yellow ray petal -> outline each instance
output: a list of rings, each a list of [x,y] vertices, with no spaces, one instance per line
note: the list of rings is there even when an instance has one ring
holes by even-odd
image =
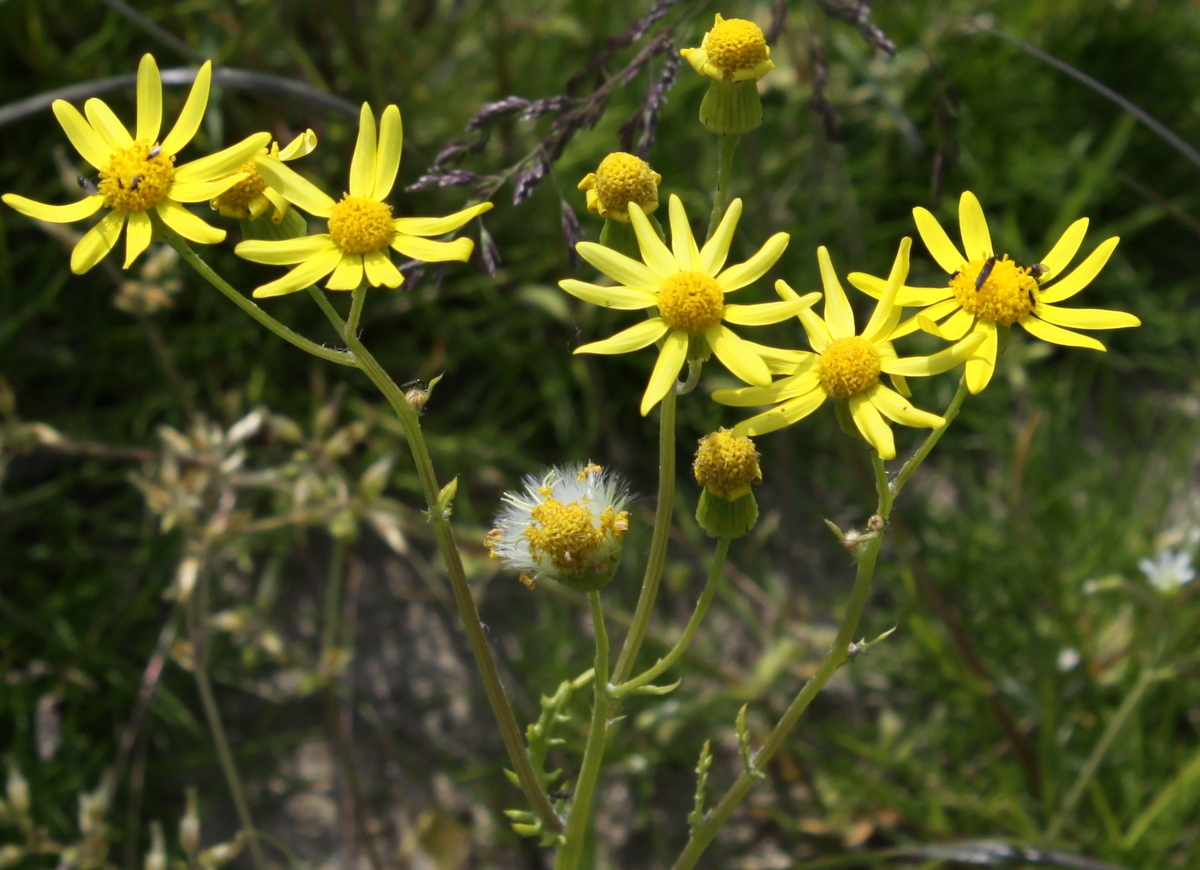
[[[605,246],[589,242],[581,242],[576,245],[576,252],[588,263],[622,284],[636,289],[655,292],[661,287],[662,280],[644,264]]]
[[[178,119],[167,136],[162,142],[162,150],[169,155],[178,154],[192,139],[198,130],[207,106],[211,86],[212,68],[211,61],[206,61],[199,69],[183,108]]]
[[[96,169],[106,169],[110,161],[113,150],[100,134],[94,129],[75,107],[63,100],[55,100],[52,105],[53,112],[72,144],[80,155]]]
[[[785,251],[790,238],[789,234],[780,232],[772,236],[757,253],[744,263],[730,267],[719,274],[716,279],[723,292],[728,293],[749,285],[760,278],[775,264]]]
[[[308,259],[282,277],[259,287],[254,290],[252,295],[256,298],[263,298],[283,295],[307,288],[332,271],[341,260],[342,253],[334,247]]]
[[[887,338],[898,324],[903,310],[895,304],[896,295],[908,277],[911,239],[905,236],[900,243],[883,296],[877,304],[862,334],[865,339],[874,343]]]
[[[685,271],[700,271],[700,258],[699,249],[691,229],[681,199],[676,195],[672,194],[670,198],[669,209],[672,250],[680,268]]]
[[[604,340],[583,345],[575,349],[574,353],[589,353],[609,355],[625,353],[642,349],[658,340],[669,328],[661,318],[651,318],[626,329]]]
[[[661,279],[680,271],[679,266],[673,255],[656,233],[638,203],[629,203],[628,210],[644,263]]]
[[[393,103],[384,108],[380,121],[379,142],[375,166],[372,198],[383,201],[390,194],[400,165],[403,136],[402,120],[398,107]]]
[[[825,392],[818,388],[788,401],[772,409],[735,425],[732,431],[736,436],[758,436],[786,427],[809,415],[819,407],[827,398]]]
[[[277,241],[261,240],[244,241],[236,246],[234,254],[253,262],[274,265],[291,265],[302,262],[320,253],[337,249],[328,234],[321,234]]]
[[[980,332],[973,332],[961,341],[937,353],[928,356],[887,359],[882,360],[881,370],[888,374],[904,376],[932,376],[952,369],[972,356],[985,341],[985,335]]]
[[[960,229],[968,260],[985,259],[993,254],[992,244],[985,216],[978,200],[971,191],[964,191],[960,198],[959,211]]]
[[[782,322],[814,304],[816,299],[806,302],[802,300],[745,305],[726,305],[724,309],[723,320],[732,324],[754,326],[760,326]],[[819,298],[819,294],[809,294],[809,296]]]
[[[1043,304],[1037,307],[1036,316],[1042,320],[1055,325],[1088,330],[1126,328],[1140,326],[1142,322],[1136,316],[1126,312],[1100,309],[1071,309]]]
[[[202,244],[215,244],[225,240],[226,231],[211,226],[176,202],[169,199],[163,199],[155,207],[158,214],[167,225],[188,240]]]
[[[767,387],[746,387],[713,391],[712,398],[721,404],[737,407],[750,407],[771,404],[778,404],[802,395],[806,395],[814,390],[821,390],[819,376],[815,371],[810,370],[803,373],[782,379]]]
[[[919,312],[915,318],[920,328],[926,332],[948,341],[956,341],[964,336],[970,329],[975,320],[975,315],[960,309],[939,326],[926,312]]]
[[[298,135],[285,147],[278,153],[278,159],[284,161],[294,160],[312,153],[317,145],[317,136],[310,127],[303,133]]]
[[[290,206],[290,204],[285,197],[273,188],[267,187],[262,192],[262,197],[268,201],[270,205],[274,207],[272,218],[274,223],[281,223],[283,218]],[[258,216],[252,211],[252,218]]]
[[[84,109],[88,120],[92,126],[100,135],[112,151],[122,148],[127,148],[133,143],[133,139],[126,128],[109,107],[101,100],[97,98],[90,98],[85,103]]]
[[[921,328],[916,315],[898,324],[897,326],[888,337],[889,342],[897,339],[909,335]]]
[[[809,370],[817,358],[816,354],[806,351],[777,348],[749,341],[743,340],[744,344],[755,352],[766,363],[772,374],[792,375],[801,373]]]
[[[440,242],[401,233],[397,233],[391,243],[391,247],[408,257],[426,262],[465,261],[469,259],[474,249],[474,241],[468,238],[460,238],[447,242]]]
[[[850,415],[861,435],[872,445],[883,460],[889,460],[895,458],[895,447],[893,433],[879,411],[865,394],[857,394],[848,399]]]
[[[237,170],[259,151],[270,141],[270,133],[261,132],[252,135],[231,146],[214,153],[182,165],[176,169],[175,182],[204,182],[217,179]]]
[[[1103,242],[1075,269],[1056,283],[1042,290],[1037,294],[1040,302],[1047,303],[1061,302],[1076,294],[1092,281],[1107,262],[1119,241],[1119,237],[1112,237]]]
[[[146,211],[129,213],[126,235],[126,254],[123,268],[128,269],[140,254],[148,248],[153,234],[151,221]]]
[[[824,319],[830,335],[834,340],[855,335],[854,315],[846,294],[836,274],[827,247],[821,246],[817,250],[821,278],[825,293]]]
[[[882,385],[877,385],[865,394],[869,401],[887,418],[902,425],[918,428],[936,428],[945,424],[945,419],[938,415],[918,409],[899,394]]]
[[[755,386],[766,387],[771,385],[771,375],[766,363],[746,345],[742,339],[726,327],[720,324],[705,330],[705,335],[712,350],[725,367],[734,375],[745,382]]]
[[[113,211],[108,214],[86,233],[76,245],[71,256],[70,267],[73,274],[84,274],[102,260],[116,244],[126,219],[125,213]]]
[[[317,217],[328,218],[335,201],[296,172],[279,161],[273,160],[257,160],[256,164],[261,175],[268,183],[292,203],[308,213]]]
[[[35,219],[57,223],[69,223],[89,217],[103,206],[104,197],[99,195],[89,197],[68,205],[53,205],[40,203],[17,194],[5,194],[0,198],[5,203],[22,214]]]
[[[930,288],[903,286],[898,289],[894,304],[903,308],[923,307],[935,304],[953,296],[953,290],[948,286]],[[849,283],[872,298],[881,299],[887,284],[887,280],[860,272],[852,272],[846,277]]]
[[[818,353],[823,352],[833,340],[827,323],[816,314],[810,307],[801,311],[798,316],[805,331],[812,349]]]
[[[1060,274],[1074,257],[1082,243],[1089,223],[1088,218],[1082,218],[1072,223],[1042,260],[1040,264],[1046,268],[1046,272],[1041,279],[1043,283],[1049,282]]]
[[[354,254],[344,253],[326,284],[326,289],[334,291],[352,291],[356,289],[362,284],[364,271],[362,254]]]
[[[1055,344],[1105,351],[1106,347],[1103,343],[1089,336],[1074,332],[1046,322],[1031,316],[1027,316],[1018,321],[1027,332],[1044,341]]]
[[[380,251],[366,253],[363,257],[363,263],[368,283],[373,286],[382,286],[394,289],[400,287],[404,280],[404,276],[395,265],[386,252]]]
[[[949,274],[952,274],[963,266],[966,261],[933,214],[926,209],[918,207],[913,209],[913,215],[920,236],[930,254],[941,268]]]
[[[984,334],[984,341],[965,365],[965,377],[969,391],[973,394],[977,394],[985,388],[993,376],[998,349],[998,333],[995,323],[988,321],[978,321],[975,326],[975,331]]]
[[[656,304],[657,298],[655,294],[649,291],[624,286],[604,287],[572,279],[564,279],[559,282],[560,288],[579,299],[600,306],[620,310],[642,310]]]
[[[162,90],[158,67],[153,56],[148,53],[142,56],[137,73],[137,111],[136,138],[156,142],[161,130],[162,108]]]
[[[175,181],[168,188],[167,195],[176,201],[189,203],[204,202],[212,199],[248,177],[248,173],[236,173],[236,174],[212,181],[198,182],[185,182]]]
[[[443,217],[430,218],[422,217],[408,217],[395,219],[393,223],[397,231],[410,235],[426,237],[440,236],[459,228],[477,216],[491,210],[494,205],[490,202],[483,202]]]
[[[688,336],[681,331],[675,330],[668,334],[659,355],[641,403],[640,412],[644,416],[672,389],[685,360],[688,344]]]
[[[727,258],[734,232],[743,209],[742,199],[738,198],[730,203],[720,223],[700,252],[700,271],[709,276],[716,276],[721,270]]]
[[[349,193],[352,196],[372,197],[377,160],[377,135],[374,114],[365,101],[360,108],[360,126],[350,168]]]

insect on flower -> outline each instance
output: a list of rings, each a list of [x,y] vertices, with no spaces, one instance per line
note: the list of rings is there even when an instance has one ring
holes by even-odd
[[[990,255],[981,268],[975,280],[974,286],[977,293],[983,287],[995,266],[997,259],[995,255]]]

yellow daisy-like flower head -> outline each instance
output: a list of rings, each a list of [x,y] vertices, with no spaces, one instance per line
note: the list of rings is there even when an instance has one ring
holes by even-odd
[[[72,205],[51,206],[14,194],[5,194],[2,201],[28,217],[56,223],[68,223],[88,218],[104,207],[111,211],[83,236],[72,252],[70,267],[77,275],[92,269],[115,245],[127,224],[125,268],[129,267],[150,244],[153,228],[151,213],[185,239],[202,244],[215,244],[225,239],[225,231],[212,227],[180,205],[212,199],[245,177],[236,170],[271,139],[267,133],[256,134],[231,147],[181,166],[175,166],[176,156],[197,132],[207,104],[211,81],[211,61],[201,66],[177,123],[160,142],[162,114],[161,78],[153,56],[143,55],[137,74],[137,122],[133,136],[104,102],[94,97],[86,101],[83,114],[64,100],[56,100],[51,107],[75,149],[100,173],[95,181],[81,180],[81,185],[90,195]]]
[[[817,251],[825,297],[823,318],[807,308],[798,314],[814,352],[795,352],[792,372],[770,386],[715,391],[713,398],[720,403],[736,406],[777,405],[770,410],[737,424],[732,431],[737,435],[760,435],[789,425],[809,415],[828,399],[845,400],[857,429],[885,460],[896,457],[893,433],[886,420],[912,427],[932,428],[944,425],[943,417],[914,408],[905,397],[880,383],[880,375],[887,372],[894,380],[912,376],[928,376],[947,371],[967,359],[982,342],[984,337],[972,335],[934,356],[899,358],[891,343],[902,311],[894,301],[907,276],[911,241],[906,237],[902,242],[880,300],[862,333],[856,333],[853,312],[824,246]],[[782,280],[775,285],[783,299],[796,299],[795,291]],[[904,389],[902,379],[896,385]]]
[[[624,152],[613,152],[604,158],[595,172],[587,174],[579,183],[578,189],[586,192],[587,209],[601,217],[629,223],[628,204],[632,202],[637,204],[646,215],[656,210],[659,204],[658,187],[663,177],[652,169],[648,163],[635,155]]]
[[[984,336],[976,357],[966,363],[967,386],[973,394],[985,388],[993,376],[999,347],[999,328],[1018,324],[1035,337],[1054,344],[1105,350],[1105,346],[1096,339],[1064,328],[1107,329],[1140,326],[1140,320],[1132,314],[1112,310],[1063,308],[1055,305],[1075,295],[1093,280],[1110,257],[1119,240],[1116,236],[1105,240],[1068,275],[1060,277],[1078,251],[1089,224],[1086,217],[1074,222],[1039,263],[1026,266],[994,251],[984,213],[976,197],[969,190],[961,195],[959,211],[960,229],[966,256],[956,247],[935,217],[923,207],[912,210],[919,232],[934,260],[951,276],[947,286],[940,288],[900,288],[896,304],[906,307],[929,307],[898,327],[897,336],[921,329],[953,342],[971,333]],[[852,284],[877,299],[883,291],[883,281],[868,275],[853,272],[849,277]]]
[[[576,353],[616,354],[639,350],[665,338],[640,406],[645,416],[671,389],[686,359],[703,360],[713,352],[731,373],[748,383],[764,386],[770,384],[770,371],[757,346],[737,336],[725,323],[759,326],[779,322],[816,303],[819,293],[783,302],[748,305],[726,304],[725,296],[756,281],[777,261],[786,248],[790,236],[778,232],[747,262],[723,269],[742,208],[741,199],[733,200],[715,233],[702,249],[698,248],[679,196],[671,195],[669,207],[672,248],[668,248],[657,235],[639,205],[630,202],[628,209],[644,263],[600,245],[583,241],[575,247],[581,257],[620,284],[606,287],[571,279],[560,281],[561,289],[587,302],[617,310],[641,310],[657,306],[658,314],[607,339],[576,348]]]
[[[770,51],[761,28],[753,22],[745,19],[724,19],[718,12],[712,29],[706,33],[699,48],[686,48],[681,50],[681,54],[697,72],[722,81],[758,81],[776,66],[770,59]]]
[[[281,150],[278,142],[272,142],[270,148],[263,148],[248,161],[238,168],[237,172],[244,174],[244,178],[210,201],[211,207],[227,217],[256,220],[273,207],[272,221],[280,224],[290,204],[285,197],[267,183],[257,169],[261,161],[291,161],[310,154],[316,148],[317,136],[310,128]]]
[[[332,272],[325,288],[332,290],[354,290],[365,281],[372,286],[399,287],[405,279],[390,258],[390,249],[425,262],[467,261],[475,243],[466,237],[444,242],[429,239],[451,232],[493,207],[488,201],[441,218],[395,218],[387,200],[399,169],[403,132],[399,107],[390,104],[383,110],[377,134],[375,116],[366,102],[361,107],[359,133],[350,168],[349,192],[337,202],[278,160],[256,160],[259,173],[284,199],[328,223],[328,233],[278,241],[258,240],[241,242],[234,251],[248,260],[267,264],[296,266],[284,276],[254,289],[257,299],[301,291]]]

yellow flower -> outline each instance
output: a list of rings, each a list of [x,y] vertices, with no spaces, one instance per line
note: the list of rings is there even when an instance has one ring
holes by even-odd
[[[286,198],[268,184],[258,171],[258,164],[263,161],[291,161],[307,155],[315,149],[318,137],[309,129],[296,137],[286,148],[280,149],[278,142],[272,142],[269,149],[263,148],[236,171],[246,176],[210,201],[210,206],[226,217],[256,220],[273,207],[272,221],[280,224],[290,205]]]
[[[629,217],[627,207],[630,202],[637,203],[645,214],[650,214],[658,208],[658,187],[662,179],[660,174],[653,171],[647,162],[636,156],[625,152],[613,152],[604,158],[595,172],[587,174],[579,183],[578,189],[586,192],[587,210],[602,217],[628,223]]]
[[[722,81],[758,81],[776,66],[770,59],[770,51],[761,28],[753,22],[742,19],[724,19],[718,12],[712,29],[706,33],[699,48],[686,48],[681,50],[681,54],[697,72]]]
[[[328,233],[277,241],[258,240],[241,242],[234,252],[251,261],[275,265],[296,265],[285,276],[256,288],[252,295],[259,298],[282,295],[302,290],[331,273],[327,290],[354,290],[365,280],[372,286],[400,287],[404,278],[389,256],[389,247],[410,258],[429,262],[466,261],[473,251],[474,241],[463,237],[449,242],[433,241],[426,237],[445,235],[492,208],[492,203],[484,202],[442,218],[393,218],[391,207],[384,201],[391,192],[401,161],[402,123],[398,106],[388,105],[381,115],[378,137],[374,115],[366,102],[361,107],[359,133],[350,168],[349,193],[336,201],[279,161],[259,160],[258,171],[284,198],[310,214],[328,220]]]
[[[968,387],[972,393],[979,393],[992,379],[998,352],[998,328],[1018,324],[1035,337],[1054,344],[1105,350],[1105,346],[1096,339],[1064,328],[1107,329],[1140,326],[1138,317],[1124,312],[1098,309],[1069,309],[1054,305],[1075,295],[1093,280],[1110,257],[1119,240],[1116,236],[1103,242],[1069,274],[1054,283],[1078,251],[1088,227],[1088,219],[1075,220],[1040,263],[1026,266],[994,253],[985,216],[976,197],[967,190],[960,198],[959,221],[966,257],[959,251],[935,217],[923,207],[912,210],[920,234],[934,260],[952,276],[946,288],[900,288],[895,304],[906,307],[929,307],[899,327],[893,338],[920,329],[954,342],[969,333],[983,335],[983,344],[965,368]],[[884,282],[864,273],[852,273],[847,279],[859,289],[879,299]]]
[[[885,460],[895,458],[894,435],[884,418],[911,427],[935,428],[944,424],[943,417],[914,408],[903,396],[879,383],[881,372],[897,377],[928,376],[947,371],[967,359],[984,339],[974,335],[937,354],[923,357],[898,358],[891,342],[902,311],[893,300],[908,274],[910,239],[903,240],[881,298],[863,332],[856,335],[853,312],[825,247],[817,248],[825,299],[823,319],[810,310],[801,311],[799,317],[815,353],[796,352],[792,374],[765,388],[756,387],[715,391],[713,398],[724,405],[751,406],[779,403],[770,410],[735,425],[734,435],[760,435],[790,425],[810,414],[828,399],[845,400],[857,429]],[[777,292],[786,300],[797,295],[783,280],[776,283]]]
[[[137,124],[133,137],[104,102],[94,97],[85,102],[86,118],[64,99],[53,102],[52,109],[75,149],[100,173],[97,181],[80,180],[88,196],[74,204],[62,206],[43,204],[15,194],[5,194],[2,201],[31,218],[63,224],[85,219],[105,207],[111,211],[86,233],[73,250],[69,267],[78,275],[90,270],[114,247],[127,221],[125,269],[150,245],[153,227],[151,212],[182,237],[201,244],[215,244],[225,239],[225,231],[212,227],[179,204],[209,200],[243,179],[241,174],[229,175],[269,141],[269,133],[256,134],[231,147],[176,168],[175,156],[192,140],[200,125],[208,101],[211,79],[211,61],[201,67],[177,122],[165,138],[159,141],[162,116],[161,80],[154,58],[147,53],[140,61],[137,79]]]
[[[741,199],[732,201],[719,227],[702,249],[698,249],[679,196],[671,195],[669,208],[672,246],[671,250],[660,240],[638,204],[630,203],[628,208],[644,263],[594,243],[580,242],[575,249],[587,262],[619,282],[619,286],[604,287],[572,279],[560,281],[561,289],[589,303],[622,310],[640,310],[657,306],[658,314],[607,339],[578,347],[574,353],[618,354],[642,349],[666,336],[640,406],[645,416],[671,389],[686,359],[704,360],[712,353],[736,376],[749,384],[769,385],[770,371],[756,345],[737,336],[722,323],[759,326],[779,322],[816,303],[819,293],[792,301],[751,305],[726,305],[725,295],[755,282],[781,257],[790,237],[785,233],[774,234],[750,260],[722,271],[742,207]]]

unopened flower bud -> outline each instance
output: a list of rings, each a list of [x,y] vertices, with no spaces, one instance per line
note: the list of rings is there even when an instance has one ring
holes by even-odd
[[[185,813],[180,822],[180,828],[179,839],[181,847],[188,856],[193,856],[199,848],[200,840],[200,823],[198,811],[198,800],[195,788],[189,788],[186,792],[186,806]]]
[[[723,428],[702,438],[693,465],[693,471],[697,481],[703,488],[697,510],[697,521],[710,536],[721,538],[741,537],[753,528],[758,519],[758,507],[751,488],[763,481],[758,461],[759,456],[750,437],[735,435],[729,430]]]
[[[712,81],[701,105],[700,120],[713,133],[738,135],[750,132],[761,125],[762,109],[756,83],[774,67],[762,30],[753,22],[742,19],[725,19],[718,13],[712,28],[704,37],[700,47],[682,49],[681,54],[697,72],[711,77]]]

